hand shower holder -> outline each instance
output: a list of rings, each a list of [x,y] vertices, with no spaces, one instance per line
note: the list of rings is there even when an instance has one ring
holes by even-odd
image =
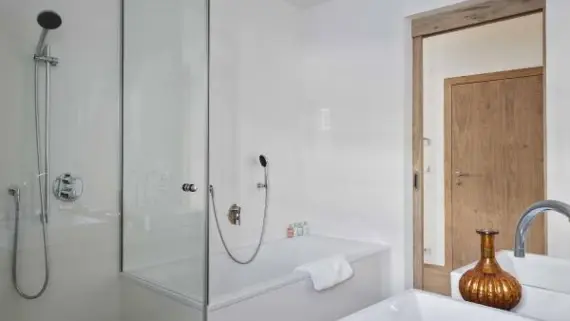
[[[259,182],[258,184],[257,182],[257,189],[263,189],[267,188],[267,184]]]

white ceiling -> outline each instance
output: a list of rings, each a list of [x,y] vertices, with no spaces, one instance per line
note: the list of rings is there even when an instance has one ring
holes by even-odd
[[[318,5],[332,0],[283,0],[293,5],[301,8],[305,8]]]

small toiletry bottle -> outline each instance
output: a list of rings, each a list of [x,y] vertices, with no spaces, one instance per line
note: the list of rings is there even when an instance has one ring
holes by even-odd
[[[310,235],[310,230],[309,225],[307,221],[304,221],[303,224],[303,235],[307,236]]]
[[[303,227],[301,223],[297,223],[295,224],[296,226],[296,236],[303,236]]]
[[[287,229],[287,238],[293,238],[295,233],[295,232],[292,225],[290,224]]]

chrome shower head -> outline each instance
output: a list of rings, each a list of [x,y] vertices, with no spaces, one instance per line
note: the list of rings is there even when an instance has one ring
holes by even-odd
[[[54,30],[60,27],[62,23],[62,19],[56,12],[52,11],[42,11],[37,17],[37,21],[39,25],[43,28],[40,38],[36,47],[36,55],[41,55],[44,48],[45,40],[49,31],[50,30]]]

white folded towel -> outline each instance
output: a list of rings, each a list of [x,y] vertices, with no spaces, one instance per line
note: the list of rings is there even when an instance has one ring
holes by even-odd
[[[297,267],[295,271],[305,272],[309,274],[312,280],[315,291],[322,291],[333,287],[351,278],[354,274],[353,270],[345,257],[341,256],[332,257],[313,262]]]

